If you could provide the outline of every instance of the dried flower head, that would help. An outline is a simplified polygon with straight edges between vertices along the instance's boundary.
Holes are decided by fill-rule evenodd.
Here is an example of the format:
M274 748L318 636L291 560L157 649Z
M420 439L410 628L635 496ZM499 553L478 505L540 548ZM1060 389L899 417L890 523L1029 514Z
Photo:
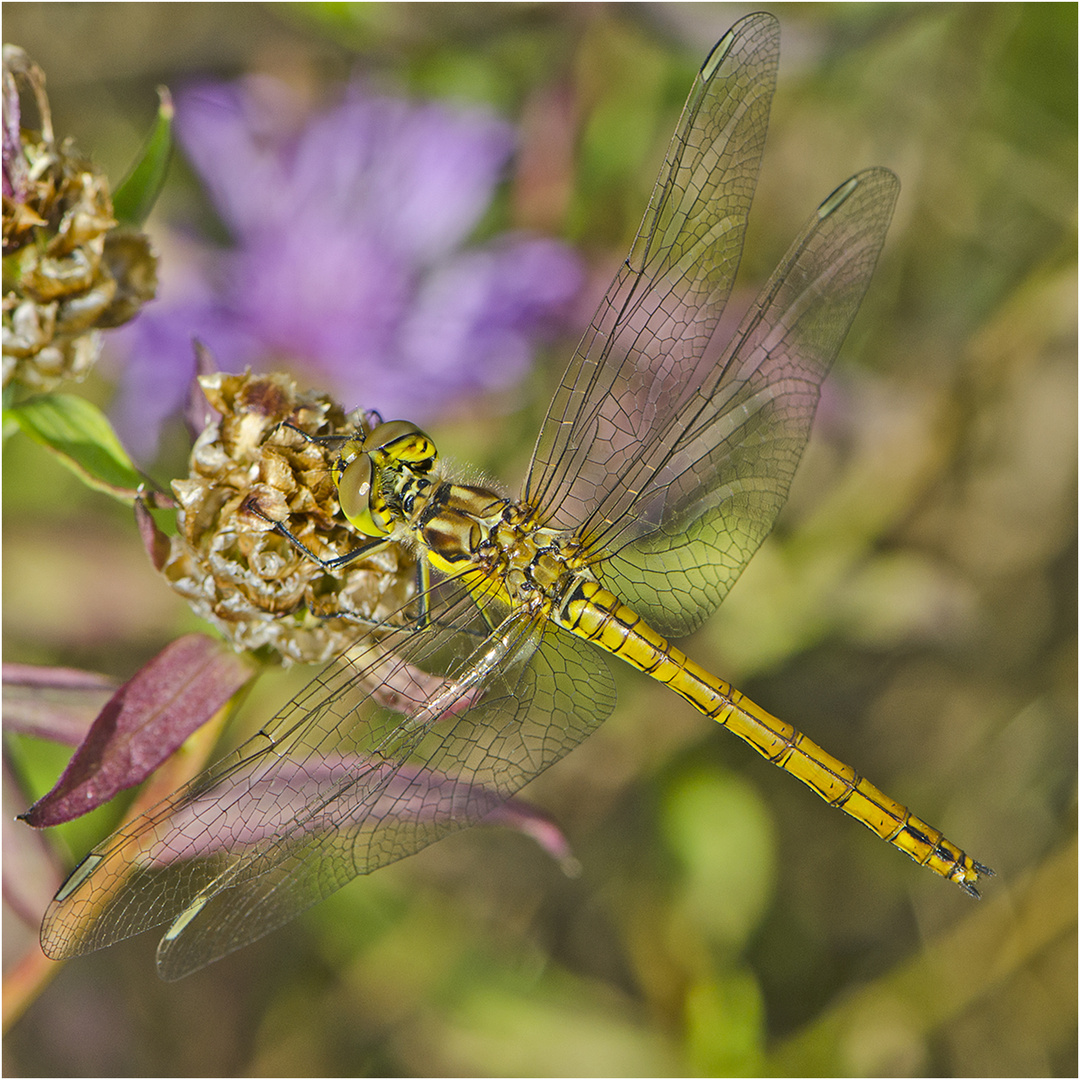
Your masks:
M415 592L415 557L398 545L352 561L330 574L273 527L278 522L311 551L328 562L357 548L358 538L340 516L330 470L335 450L325 441L314 441L283 425L287 422L309 435L323 437L354 430L342 409L321 393L300 394L288 376L240 374L216 374L199 379L205 396L220 416L201 433L191 452L189 478L171 484L180 508L179 535L173 537L162 570L170 584L238 648L254 650L284 662L324 662L341 654L371 623L386 620L408 602Z
M97 329L117 326L131 319L156 290L156 260L144 235L116 222L107 178L66 139L56 144L43 74L19 47L3 46L3 386L15 381L32 390L49 390L65 378L81 378L97 358L101 346ZM40 131L21 127L20 82L33 91L40 119Z

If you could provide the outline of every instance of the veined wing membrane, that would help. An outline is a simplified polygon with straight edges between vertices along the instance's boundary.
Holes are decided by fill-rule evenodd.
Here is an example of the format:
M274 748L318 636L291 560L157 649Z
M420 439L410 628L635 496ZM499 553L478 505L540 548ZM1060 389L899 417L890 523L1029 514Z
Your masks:
M722 600L774 524L809 436L821 385L858 310L882 247L900 186L894 174L879 167L857 174L826 199L804 228L704 380L682 396L681 409L656 436L656 443L623 454L585 532L601 561L604 583L663 633L676 637L692 631Z
M554 625L543 625L524 611L508 617L485 639L446 627L477 609L460 584L453 600L439 611L440 629L396 631L377 645L362 641L280 712L276 720L236 753L99 845L49 908L42 930L42 946L54 959L94 950L151 927L171 922L158 950L158 972L168 980L181 977L266 934L351 880L421 849L450 832L476 823L586 737L614 708L614 686L604 661Z
M679 408L681 394L708 372L701 369L703 351L726 304L740 260L746 224L761 159L778 64L779 27L772 15L760 14L744 19L720 41L701 69L685 107L630 256L610 288L569 365L541 428L523 495L541 525L571 531L588 521L618 478L612 461L622 463L627 448L652 446Z

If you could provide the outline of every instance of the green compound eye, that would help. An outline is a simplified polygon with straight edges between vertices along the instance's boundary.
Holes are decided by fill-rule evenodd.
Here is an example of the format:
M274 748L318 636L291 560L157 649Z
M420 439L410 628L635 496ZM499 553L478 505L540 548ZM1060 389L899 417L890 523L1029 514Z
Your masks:
M359 532L372 537L386 536L390 529L383 519L373 511L371 506L372 484L372 465L370 455L360 452L350 460L343 456L344 467L334 469L340 507L345 517Z
M421 472L429 471L435 463L437 451L431 438L411 422L400 420L381 423L363 441L362 448L365 453L381 453L391 460L406 464L416 471Z

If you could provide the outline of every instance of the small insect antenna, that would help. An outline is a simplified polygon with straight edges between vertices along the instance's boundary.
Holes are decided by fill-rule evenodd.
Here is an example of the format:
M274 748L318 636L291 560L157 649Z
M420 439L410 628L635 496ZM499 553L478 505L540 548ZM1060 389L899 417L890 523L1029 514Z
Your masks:
M313 434L290 420L285 420L270 429L263 442L270 442L281 429L287 429L299 435L304 441L328 448L330 450L337 450L356 435L352 429L341 433L334 433L321 435Z
M384 421L381 413L373 409L355 409L346 416L346 429L339 433L314 435L290 420L284 420L270 431L268 438L283 428L296 432L306 441L336 449L359 434L365 436Z

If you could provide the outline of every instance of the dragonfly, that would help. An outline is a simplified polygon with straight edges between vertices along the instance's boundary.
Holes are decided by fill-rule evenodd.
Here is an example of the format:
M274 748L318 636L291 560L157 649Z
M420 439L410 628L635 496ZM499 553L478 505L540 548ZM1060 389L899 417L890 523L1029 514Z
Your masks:
M360 535L357 553L397 542L413 546L424 569L418 602L377 632L364 629L346 652L237 751L94 848L62 885L43 919L41 945L54 959L90 951L154 926L168 925L156 952L159 975L177 979L267 934L343 885L479 821L586 738L614 710L616 693L606 653L654 678L910 858L977 898L979 877L993 872L840 760L700 666L669 642L694 630L718 606L774 524L807 441L820 388L859 308L884 243L900 184L889 170L872 167L848 179L820 204L727 342L717 330L735 277L760 164L779 59L779 25L771 15L755 14L741 20L715 45L696 78L635 241L567 368L543 422L519 500L452 478L428 435L407 420L386 421L343 438L333 471L342 513Z

